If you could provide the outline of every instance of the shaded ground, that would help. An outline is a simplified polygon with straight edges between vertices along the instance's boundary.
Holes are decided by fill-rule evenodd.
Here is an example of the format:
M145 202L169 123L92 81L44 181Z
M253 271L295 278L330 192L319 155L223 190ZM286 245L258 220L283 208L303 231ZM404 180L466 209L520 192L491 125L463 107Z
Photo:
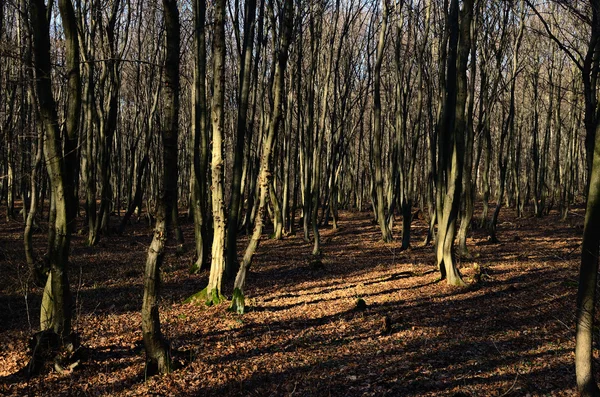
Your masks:
M514 219L511 210L503 210L498 231L501 244L489 245L481 231L475 231L468 244L475 258L461 263L466 280L472 276L474 262L483 268L481 287L457 290L438 282L432 247L400 252L398 241L388 244L378 242L379 234L368 213L342 212L339 231L323 230L323 269L310 267L311 244L305 243L299 235L262 242L247 282L250 312L242 316L226 312L227 304L211 308L180 303L205 285L209 274L189 275L187 270L192 261L192 230L189 222L184 224L187 253L179 257L169 253L164 264L161 315L164 333L176 350L183 351L187 365L170 375L143 380L144 356L141 347L140 315L143 266L152 231L142 223L131 226L122 237L104 237L98 247L86 247L82 236L73 237L70 279L76 306L75 324L84 344L91 349L90 361L70 375L49 374L29 381L11 376L27 363L27 338L38 326L41 288L28 288L22 243L22 221L0 222L0 395L48 395L319 396L452 396L459 392L466 396L574 396L574 311L583 217L583 210L577 208L564 223L553 213L542 219ZM419 245L426 231L425 221L416 220L413 243ZM37 254L43 254L46 232L35 234ZM359 297L367 303L365 311L354 310ZM390 320L391 329L385 330L385 316ZM399 221L394 230L399 236ZM238 247L244 248L245 236Z

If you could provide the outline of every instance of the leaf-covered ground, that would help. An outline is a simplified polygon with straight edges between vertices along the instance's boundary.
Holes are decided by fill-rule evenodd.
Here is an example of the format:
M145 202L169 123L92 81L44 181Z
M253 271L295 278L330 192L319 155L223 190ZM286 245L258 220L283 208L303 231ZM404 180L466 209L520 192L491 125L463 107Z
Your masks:
M187 253L177 257L172 246L163 267L161 317L162 327L183 366L170 375L145 378L141 330L142 273L151 230L144 222L130 226L123 236L103 237L97 247L86 247L84 235L73 236L70 278L75 307L74 325L89 353L89 359L71 374L50 373L30 380L13 375L28 362L27 341L38 326L41 289L28 283L22 243L22 221L0 222L0 395L105 396L155 395L211 396L574 396L574 311L583 217L583 209L573 210L566 222L560 222L554 212L543 218L515 219L511 210L503 209L498 233L501 244L488 244L484 232L475 230L468 242L474 258L461 261L462 273L469 282L474 276L473 264L483 269L479 286L463 289L450 288L438 279L432 247L420 247L427 225L421 218L414 221L413 249L402 253L397 242L381 244L377 227L372 223L370 213L341 212L340 229L324 228L322 267L311 263L312 244L304 242L300 233L277 240L262 241L247 281L248 313L241 316L227 312L227 303L213 308L182 303L184 299L205 286L209 273L187 274L192 261L192 230L189 222L184 222ZM35 235L37 255L43 255L47 235L44 228ZM359 298L367 304L363 311L356 308ZM239 250L244 249L246 237L240 238ZM395 224L395 236L399 235L400 221Z

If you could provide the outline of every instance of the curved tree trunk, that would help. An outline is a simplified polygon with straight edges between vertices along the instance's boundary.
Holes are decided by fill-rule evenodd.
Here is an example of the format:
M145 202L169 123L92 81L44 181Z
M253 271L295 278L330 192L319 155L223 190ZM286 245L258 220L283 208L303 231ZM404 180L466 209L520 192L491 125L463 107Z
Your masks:
M163 152L163 192L157 203L157 219L153 239L148 251L144 280L144 294L142 308L142 330L146 356L146 373L150 375L158 373L164 374L171 371L170 347L163 337L161 333L158 305L160 270L164 255L164 250L173 218L174 211L177 204L178 155L179 89L180 84L179 69L180 32L179 13L176 0L163 0L163 6L165 18L166 40L165 81L165 111L164 124L162 128Z
M70 226L73 204L72 183L68 182L66 168L75 166L66 162L73 161L74 157L63 157L56 105L52 93L51 76L49 22L44 0L34 0L32 4L31 11L32 25L34 29L33 47L35 56L36 88L40 111L46 132L46 146L45 154L47 168L51 183L52 197L55 203L56 217L53 227L55 234L49 253L50 275L44 294L51 297L51 307L48 311L49 317L41 318L42 329L52 329L64 342L70 338L72 313L71 298L67 274L71 232ZM79 61L78 42L74 12L70 0L60 0L59 5L65 34L67 67L70 69L68 87L70 91L67 118L67 136L74 136L78 128L80 102L76 103L81 97L76 93L80 89L79 78Z
M444 125L441 131L439 150L441 159L438 172L445 173L445 193L443 197L443 202L437 205L442 206L437 243L437 260L442 279L446 278L449 285L459 286L464 284L455 262L453 247L456 229L456 224L460 203L464 157L464 136L466 128L465 111L467 92L467 78L466 73L468 57L471 45L470 34L470 28L473 15L473 0L466 0L459 15L458 0L452 0L448 19L449 27L449 45L446 86L446 97L444 117Z
M259 187L259 204L254 224L254 229L235 280L231 309L239 313L243 313L245 308L245 301L243 291L247 273L261 238L264 221L264 217L272 178L270 159L278 130L282 117L282 105L285 97L284 93L285 73L287 65L289 44L291 40L293 17L293 2L289 1L285 3L280 30L281 34L279 48L275 53L276 60L275 75L272 85L273 97L272 114L266 138L264 142L260 166L260 171L258 183Z

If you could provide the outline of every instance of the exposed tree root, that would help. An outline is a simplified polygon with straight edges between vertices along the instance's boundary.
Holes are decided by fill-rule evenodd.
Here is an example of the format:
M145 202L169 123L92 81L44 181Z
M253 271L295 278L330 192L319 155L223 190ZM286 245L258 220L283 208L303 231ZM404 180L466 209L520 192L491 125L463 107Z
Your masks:
M87 357L86 349L80 345L78 336L74 334L66 340L62 340L60 336L51 330L44 330L33 335L29 343L31 358L25 370L27 377L33 377L49 371L53 368L58 372L62 374L66 374L70 373L82 363Z

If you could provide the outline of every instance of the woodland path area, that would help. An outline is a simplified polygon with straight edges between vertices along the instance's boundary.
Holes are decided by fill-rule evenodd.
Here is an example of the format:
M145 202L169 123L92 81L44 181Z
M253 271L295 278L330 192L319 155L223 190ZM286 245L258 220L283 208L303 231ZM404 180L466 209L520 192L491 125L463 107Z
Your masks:
M249 312L241 316L228 312L226 303L211 308L181 302L204 285L209 273L187 274L194 255L191 245L182 256L168 253L163 270L161 317L163 333L177 351L183 366L171 374L144 379L144 360L140 312L144 263L152 232L146 223L135 224L122 236L106 237L98 247L86 247L84 236L73 237L70 278L76 305L74 325L89 353L89 360L70 374L52 373L28 380L13 375L27 363L27 341L38 326L41 288L25 291L26 268L21 240L23 225L15 220L0 228L0 395L105 396L153 395L216 396L568 396L576 394L573 359L575 298L584 209L574 209L566 222L560 222L555 211L543 218L514 218L513 211L505 210L499 229L500 244L487 244L485 232L476 229L468 242L475 259L460 263L466 280L473 280L475 263L481 267L481 283L459 291L439 281L432 247L417 247L401 253L398 242L380 243L381 234L370 213L341 212L339 230L324 229L322 266L311 265L310 244L303 242L301 234L261 243L248 282ZM414 244L423 240L428 225L421 218L414 222ZM44 252L45 232L35 234L36 252ZM193 243L193 223L183 222L188 245ZM238 240L240 250L247 243L245 235ZM365 309L356 308L359 298L367 304ZM400 224L396 222L394 232L398 237Z

